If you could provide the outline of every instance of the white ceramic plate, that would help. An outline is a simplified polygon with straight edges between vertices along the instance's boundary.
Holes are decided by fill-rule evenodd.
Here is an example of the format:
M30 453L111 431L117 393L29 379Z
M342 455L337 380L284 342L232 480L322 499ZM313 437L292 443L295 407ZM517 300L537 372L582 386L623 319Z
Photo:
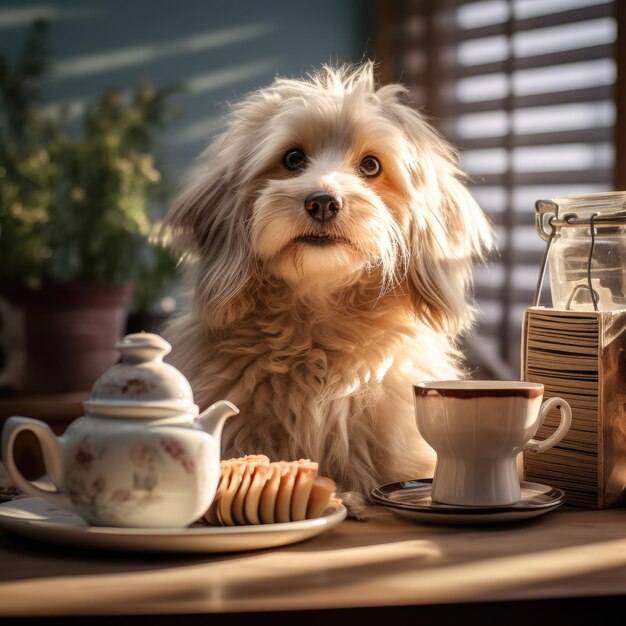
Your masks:
M430 496L432 484L432 478L403 481L382 485L373 490L371 496L376 503L385 506L398 515L412 520L433 523L458 524L487 524L519 521L545 514L561 506L565 501L565 495L562 490L542 484L521 481L521 500L515 504L497 507L472 507L443 504L433 501Z
M127 551L170 552L197 552L212 553L233 552L271 548L305 540L320 534L340 523L348 515L345 506L338 504L330 505L321 517L307 520L283 523L228 527L214 527L197 523L185 529L144 529L89 526L83 519L71 512L57 507L39 498L22 498L0 504L0 527L24 537L50 543L101 549L111 549Z

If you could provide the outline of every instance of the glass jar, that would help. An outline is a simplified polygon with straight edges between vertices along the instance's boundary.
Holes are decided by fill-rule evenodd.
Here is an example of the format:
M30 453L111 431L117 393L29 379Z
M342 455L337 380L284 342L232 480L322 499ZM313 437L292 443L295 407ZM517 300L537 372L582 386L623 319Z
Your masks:
M536 226L538 233L547 243L540 280L535 298L537 302L547 259L550 277L550 287L553 308L568 310L594 310L605 311L626 308L626 192L601 193L558 197L552 200L540 200L536 202Z

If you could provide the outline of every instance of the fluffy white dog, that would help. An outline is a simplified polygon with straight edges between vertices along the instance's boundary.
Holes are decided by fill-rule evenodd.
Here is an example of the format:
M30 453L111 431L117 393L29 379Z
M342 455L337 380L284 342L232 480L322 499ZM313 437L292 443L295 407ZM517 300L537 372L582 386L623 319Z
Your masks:
M491 227L468 191L454 151L407 102L407 90L396 84L376 88L372 63L355 67L327 68L302 80L280 78L233 106L225 132L214 140L202 156L197 171L168 214L164 225L177 250L187 258L192 298L187 308L164 333L174 346L170 361L188 377L201 409L220 399L229 399L240 408L240 414L227 420L223 435L223 458L263 453L275 460L311 459L319 463L319 472L334 479L341 492L366 495L380 483L433 475L434 452L419 436L414 419L413 384L423 380L460 378L466 375L457 346L458 334L470 327L474 314L471 296L473 259L481 258L491 244Z

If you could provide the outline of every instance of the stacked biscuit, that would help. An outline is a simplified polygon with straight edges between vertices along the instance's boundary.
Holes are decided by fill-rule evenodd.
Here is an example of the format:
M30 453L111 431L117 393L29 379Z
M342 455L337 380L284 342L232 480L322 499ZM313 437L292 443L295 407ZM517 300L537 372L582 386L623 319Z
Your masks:
M270 462L266 455L248 455L243 457L222 460L220 478L213 503L202 518L207 524L227 526L286 522L309 519L319 517L327 507L335 491L336 485L332 479L318 475L318 464L308 460Z

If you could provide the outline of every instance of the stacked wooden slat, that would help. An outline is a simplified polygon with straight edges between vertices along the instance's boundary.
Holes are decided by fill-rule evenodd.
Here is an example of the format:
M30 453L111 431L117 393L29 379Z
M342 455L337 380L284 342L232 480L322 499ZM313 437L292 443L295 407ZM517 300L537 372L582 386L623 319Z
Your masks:
M528 381L544 383L546 397L561 397L569 403L573 412L572 426L563 440L553 448L541 454L524 452L524 478L528 481L545 483L565 490L568 504L591 508L606 508L623 504L626 481L626 362L624 355L626 336L626 311L568 311L533 306L525 311L522 337L522 378ZM553 408L537 434L540 439L547 437L559 424L559 411Z

